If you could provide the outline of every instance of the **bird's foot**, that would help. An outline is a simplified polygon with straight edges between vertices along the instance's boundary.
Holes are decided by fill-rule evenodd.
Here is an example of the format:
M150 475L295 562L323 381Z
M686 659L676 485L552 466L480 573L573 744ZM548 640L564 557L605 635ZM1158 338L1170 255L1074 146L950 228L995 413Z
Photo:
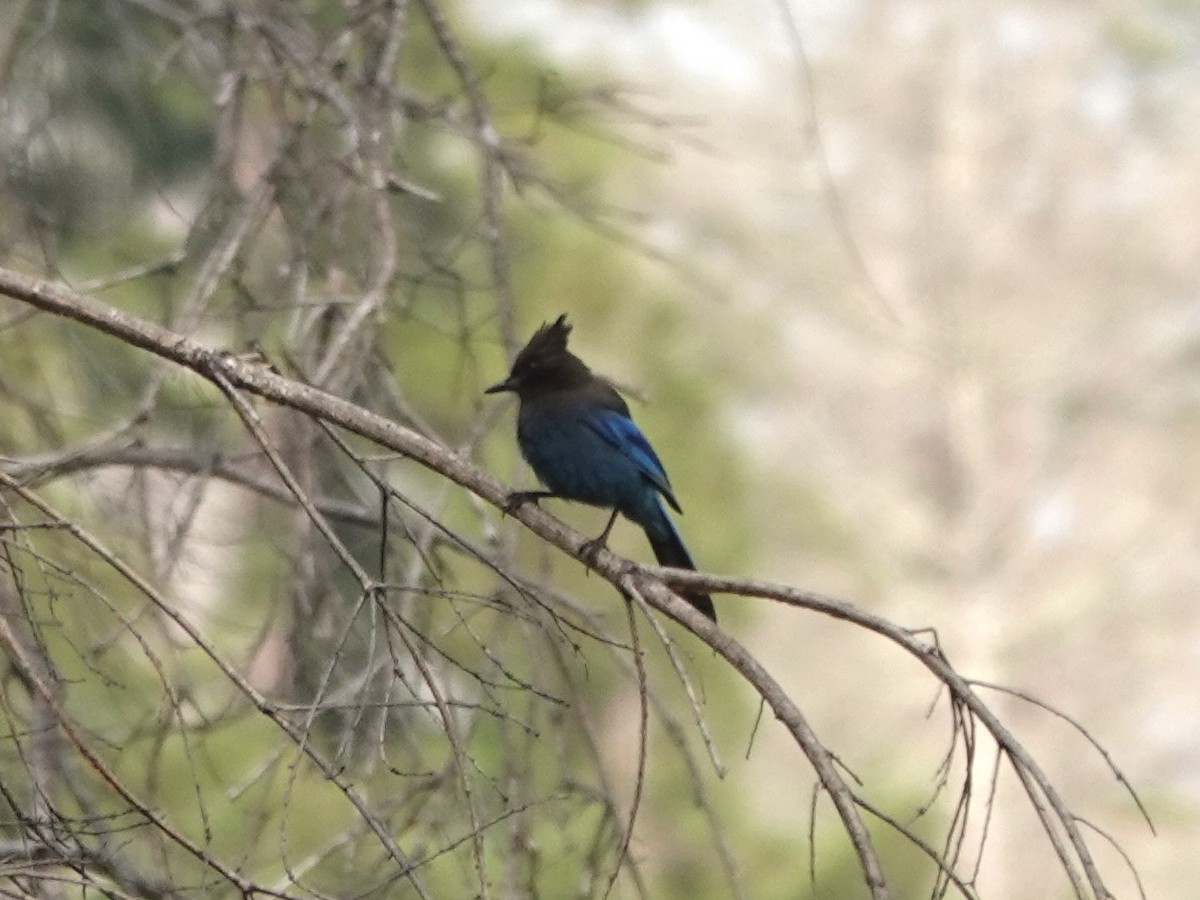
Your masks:
M540 499L551 496L551 493L543 491L514 491L509 494L504 505L503 510L505 515L512 514L520 507L529 502L537 503Z
M583 560L590 565L595 565L600 552L606 548L606 535L585 541L580 547L580 555Z

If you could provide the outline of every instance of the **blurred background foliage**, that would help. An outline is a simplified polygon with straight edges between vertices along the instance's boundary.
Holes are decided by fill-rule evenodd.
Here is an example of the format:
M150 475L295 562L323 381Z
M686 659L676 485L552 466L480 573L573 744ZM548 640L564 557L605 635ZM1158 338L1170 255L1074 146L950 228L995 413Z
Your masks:
M13 0L0 43L0 250L6 266L63 280L128 311L237 352L260 346L273 364L440 439L513 484L530 485L512 440L511 407L480 395L537 323L568 311L580 355L621 385L666 462L686 512L680 524L703 568L775 578L849 597L916 626L933 625L963 670L1023 688L1076 715L1114 752L1169 834L1154 842L1083 740L1018 700L998 703L1083 808L1128 847L1152 897L1186 881L1177 850L1197 838L1196 575L1197 278L1195 12L1189 5L860 4L799 10L807 71L770 4L517 2L188 2L168 0ZM4 610L52 665L63 711L146 805L243 878L292 896L415 896L388 841L396 841L429 896L473 896L483 867L495 896L603 896L636 784L639 703L622 603L602 582L426 472L277 410L260 409L272 439L360 563L386 584L381 603L363 593L302 514L254 485L277 484L226 402L211 388L111 339L6 302L0 309L0 450L10 471L145 577L213 651L63 529L10 490ZM616 896L865 897L855 859L826 809L818 806L814 880L808 879L810 771L722 666L672 631L729 775L717 779L669 660L647 645L652 717L645 798ZM766 659L834 748L889 809L936 844L949 812L932 802L950 729L921 672L845 626L738 602L721 605L722 620ZM170 841L63 749L39 744L39 707L15 676L5 678L0 839L56 834L92 866L64 877L141 894L235 895L234 887ZM1049 849L1003 793L978 878L984 896L1066 896ZM897 897L924 895L932 866L878 828ZM290 739L235 681L240 678L307 741ZM604 514L556 506L554 512L590 534ZM614 550L649 558L634 529L618 528ZM432 709L431 682L454 704L452 723ZM381 481L394 488L383 530Z

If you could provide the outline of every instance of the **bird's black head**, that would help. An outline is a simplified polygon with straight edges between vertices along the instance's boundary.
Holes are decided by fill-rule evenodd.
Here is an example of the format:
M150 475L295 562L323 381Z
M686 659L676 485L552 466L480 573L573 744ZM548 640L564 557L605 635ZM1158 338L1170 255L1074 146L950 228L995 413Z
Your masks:
M537 330L517 356L507 379L486 389L485 393L515 392L522 398L542 391L569 388L585 383L592 377L589 368L579 359L567 350L567 341L572 328L563 313L552 323L544 324Z

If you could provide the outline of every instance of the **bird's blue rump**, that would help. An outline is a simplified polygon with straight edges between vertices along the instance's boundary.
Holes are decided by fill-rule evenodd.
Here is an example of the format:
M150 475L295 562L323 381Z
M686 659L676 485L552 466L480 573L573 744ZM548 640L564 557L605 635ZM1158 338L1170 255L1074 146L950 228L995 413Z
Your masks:
M522 454L542 483L552 492L565 498L597 506L617 509L628 518L644 526L663 515L658 499L660 492L675 505L665 473L654 452L631 420L609 410L594 410L537 405L522 407L518 422L518 441Z

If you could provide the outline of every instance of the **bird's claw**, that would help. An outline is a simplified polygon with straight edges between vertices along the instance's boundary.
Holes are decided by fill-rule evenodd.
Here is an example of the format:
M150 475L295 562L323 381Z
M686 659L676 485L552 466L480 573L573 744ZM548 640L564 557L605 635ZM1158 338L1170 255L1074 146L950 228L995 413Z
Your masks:
M513 491L507 497L503 507L503 513L506 515L511 515L520 507L529 502L537 503L542 496L541 492L533 491Z
M595 565L599 555L600 551L606 549L606 541L602 538L595 538L585 541L580 547L579 553L582 559L590 565Z

